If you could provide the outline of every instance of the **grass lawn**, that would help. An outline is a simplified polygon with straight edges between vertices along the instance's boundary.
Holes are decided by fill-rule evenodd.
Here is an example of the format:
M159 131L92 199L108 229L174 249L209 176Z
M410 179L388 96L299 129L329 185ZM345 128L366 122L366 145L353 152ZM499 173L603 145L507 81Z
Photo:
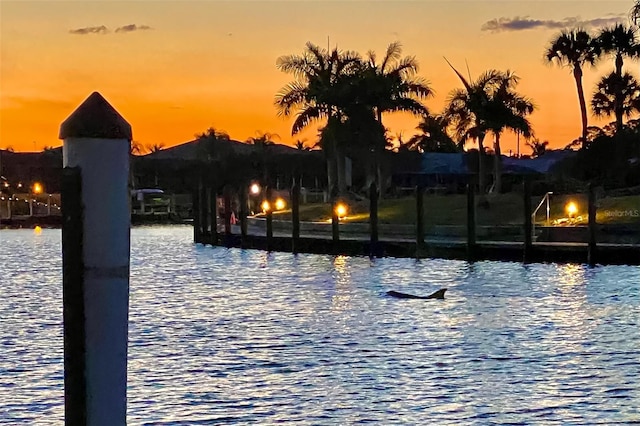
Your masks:
M521 225L524 221L524 212L522 194L510 193L497 195L488 195L483 206L476 206L477 223L482 226L503 225ZM425 195L424 200L424 210L425 226L442 225L458 225L462 226L466 225L467 207L466 195ZM640 196L605 197L598 201L597 223L640 223ZM414 196L380 200L378 217L381 224L416 224L416 202ZM571 223L587 223L587 198L585 193L574 195L550 195L550 222L567 217L566 207L569 202L575 203L577 210L576 217ZM300 221L329 221L331 216L331 207L329 203L300 205ZM369 222L369 201L365 200L358 202L351 202L348 207L347 222ZM544 202L536 214L536 223L542 225L546 222L546 206ZM291 211L274 212L274 220L291 220ZM538 196L532 198L531 205L534 210L543 198Z

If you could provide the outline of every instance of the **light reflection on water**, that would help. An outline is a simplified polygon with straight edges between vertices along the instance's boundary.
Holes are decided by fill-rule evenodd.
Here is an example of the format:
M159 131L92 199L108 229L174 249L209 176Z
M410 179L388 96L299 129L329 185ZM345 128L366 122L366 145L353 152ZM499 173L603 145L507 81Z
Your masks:
M530 264L399 259L376 259L260 252L196 246L191 243L192 233L189 227L153 227L132 229L132 253L128 424L178 424L255 423L350 424L368 421L384 424L485 424L494 422L602 424L640 420L640 268L623 266L588 268L582 265ZM60 230L27 231L0 231L0 423L60 424L63 418ZM388 289L425 294L443 286L449 288L446 301L395 300L384 296Z

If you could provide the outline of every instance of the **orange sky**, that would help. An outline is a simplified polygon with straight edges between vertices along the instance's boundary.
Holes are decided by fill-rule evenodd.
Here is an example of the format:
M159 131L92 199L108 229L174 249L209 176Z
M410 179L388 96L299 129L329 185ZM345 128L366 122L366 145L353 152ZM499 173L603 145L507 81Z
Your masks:
M44 146L59 146L58 133L60 123L93 91L99 91L132 125L135 140L145 145L162 144L169 146L192 140L194 135L212 126L228 132L233 139L244 140L259 131L279 134L281 142L290 143L299 138L315 142L314 130L293 137L289 134L293 119L278 118L273 103L275 93L292 78L275 69L275 60L283 54L301 53L307 40L325 46L329 35L332 46L366 53L370 48L382 54L389 42L400 40L406 55L415 55L421 66L420 75L430 81L437 95L425 104L435 112L441 111L448 93L460 85L443 56L466 74L466 60L473 78L488 68L513 70L522 78L518 91L534 99L538 109L531 117L537 137L550 141L552 147L563 147L581 133L575 85L569 70L545 65L542 59L545 46L569 18L593 30L602 22L625 21L633 1L489 1L471 0L346 2L326 1L96 1L0 1L0 148L11 147L17 151L42 150ZM402 132L406 140L414 132L417 119L401 114L384 118L393 135ZM598 78L614 66L608 58L594 70L585 70L584 88L589 97ZM498 31L483 30L483 25L500 18L510 29ZM505 135L502 143L505 154L515 149L515 136ZM637 74L637 63L627 68ZM591 117L590 124L602 124Z

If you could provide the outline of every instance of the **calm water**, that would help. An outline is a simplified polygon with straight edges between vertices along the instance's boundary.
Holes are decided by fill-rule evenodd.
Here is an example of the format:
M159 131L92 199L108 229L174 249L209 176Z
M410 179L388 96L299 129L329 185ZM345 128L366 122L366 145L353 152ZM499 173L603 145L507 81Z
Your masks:
M490 262L470 263L440 260L377 259L274 253L194 246L190 227L158 227L132 229L132 248L128 412L129 424L271 424L276 422L310 424L482 424L501 423L626 424L640 421L640 267L610 266L590 269L581 265L527 265ZM0 423L60 424L63 420L62 306L60 230L0 231ZM425 294L441 287L449 287L446 301L395 300L383 295L389 289Z

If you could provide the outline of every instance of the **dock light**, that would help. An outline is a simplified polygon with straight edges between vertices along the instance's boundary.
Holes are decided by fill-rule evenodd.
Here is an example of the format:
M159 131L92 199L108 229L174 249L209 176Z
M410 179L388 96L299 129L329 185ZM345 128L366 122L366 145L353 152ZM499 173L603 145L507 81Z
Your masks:
M577 205L574 203L576 202L568 202L566 206L566 211L569 217L570 218L574 217L576 214L578 210Z
M283 198L277 198L275 201L275 209L278 210L282 210L285 208L286 204Z
M266 212L270 210L270 203L266 200L264 200L261 205L263 212Z
M39 194L43 192L43 188L41 184L38 182L37 182L33 184L32 190L34 194Z
M339 219L342 218L346 217L347 213L347 207L345 204L341 203L339 203L338 205L337 203L335 210L337 215Z
M260 193L261 189L259 184L255 183L253 183L250 187L250 193L253 195L257 195Z

